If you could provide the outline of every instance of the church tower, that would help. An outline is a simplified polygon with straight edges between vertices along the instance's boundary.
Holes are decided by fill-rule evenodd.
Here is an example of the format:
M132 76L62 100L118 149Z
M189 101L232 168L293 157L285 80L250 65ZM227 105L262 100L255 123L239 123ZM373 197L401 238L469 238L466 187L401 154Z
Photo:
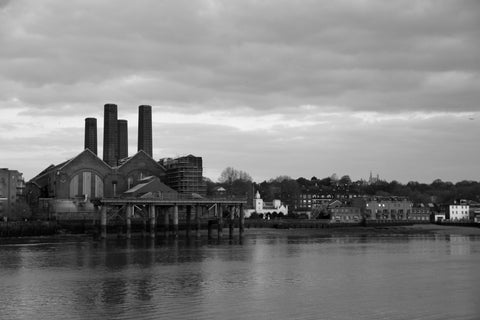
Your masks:
M255 212L260 213L263 211L263 200L261 199L259 191L257 190L254 201Z

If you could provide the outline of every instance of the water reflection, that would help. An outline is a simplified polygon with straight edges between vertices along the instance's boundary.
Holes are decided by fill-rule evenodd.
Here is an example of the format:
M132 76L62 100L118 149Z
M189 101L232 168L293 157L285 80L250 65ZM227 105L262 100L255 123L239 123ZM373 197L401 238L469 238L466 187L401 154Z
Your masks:
M251 230L244 238L222 239L161 237L157 238L110 239L98 242L87 238L46 242L0 245L0 279L2 286L0 301L6 307L1 311L4 319L48 318L53 319L118 318L156 319L162 317L170 319L208 319L217 318L240 319L263 318L289 319L293 318L312 319L324 318L331 319L428 319L474 318L480 311L475 301L479 293L480 276L477 271L480 260L480 237L447 234L413 235L399 235L332 234L292 231Z
M467 236L459 235L446 235L446 239L448 240L449 250L450 250L450 254L455 255L469 255L471 250L471 237Z

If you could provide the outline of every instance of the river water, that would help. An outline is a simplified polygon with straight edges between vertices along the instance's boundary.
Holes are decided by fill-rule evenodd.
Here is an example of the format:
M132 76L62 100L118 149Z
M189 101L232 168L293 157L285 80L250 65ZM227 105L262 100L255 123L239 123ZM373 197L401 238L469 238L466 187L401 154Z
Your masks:
M43 238L23 240L0 240L0 319L313 319L480 319L480 235L467 235L447 232L417 235L394 234L328 234L322 230L289 230L249 229L243 239L212 241L205 238L188 240L182 236L177 239L112 239L98 241L85 237Z

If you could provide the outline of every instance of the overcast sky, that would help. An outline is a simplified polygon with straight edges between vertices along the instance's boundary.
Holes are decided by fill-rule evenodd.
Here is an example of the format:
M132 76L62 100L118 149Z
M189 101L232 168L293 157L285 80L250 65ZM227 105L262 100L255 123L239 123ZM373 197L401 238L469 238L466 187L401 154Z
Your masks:
M0 0L0 166L20 170L28 180L51 163L57 164L83 151L84 117L98 117L99 156L103 142L103 104L117 103L120 117L129 121L129 153L137 151L137 105L153 105L154 159L193 154L204 158L204 175L215 181L227 165L246 171L258 182L281 175L323 178L337 172L338 177L347 174L353 179L368 178L370 171L387 180L431 182L437 178L449 181L480 180L480 1L444 0L340 0L330 1L259 0L85 1L46 1Z

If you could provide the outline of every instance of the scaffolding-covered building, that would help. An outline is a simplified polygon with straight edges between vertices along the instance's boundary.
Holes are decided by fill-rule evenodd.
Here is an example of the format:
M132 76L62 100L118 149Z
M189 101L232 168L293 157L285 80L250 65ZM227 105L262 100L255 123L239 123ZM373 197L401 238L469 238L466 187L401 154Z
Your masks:
M166 168L165 182L166 184L181 194L186 194L190 195L195 194L202 196L206 196L206 184L203 178L203 174L202 157L198 157L191 155L186 156L173 159L171 158L165 158L160 160L159 163Z

